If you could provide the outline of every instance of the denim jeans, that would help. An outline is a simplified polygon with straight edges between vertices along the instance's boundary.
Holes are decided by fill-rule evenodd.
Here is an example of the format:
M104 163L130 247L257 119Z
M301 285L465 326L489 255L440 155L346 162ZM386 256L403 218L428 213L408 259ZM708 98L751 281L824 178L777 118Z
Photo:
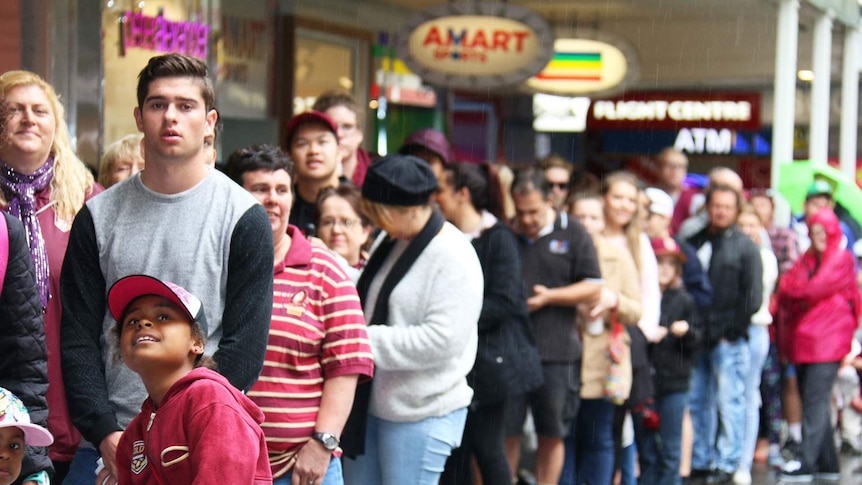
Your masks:
M735 473L741 459L746 410L745 393L745 386L749 365L749 354L748 343L744 338L733 342L722 340L713 348L698 355L693 369L690 393L690 407L694 433L694 442L692 460L692 468L705 470L714 468L729 473Z
M343 462L345 482L350 484L389 485L409 484L414 485L437 485L447 459L453 449L460 446L466 419L467 409L463 408L440 417L427 418L417 422L392 422L368 415L365 446L365 454L354 460L347 459Z
M315 482L315 485L344 485L343 473L342 471L341 458L333 457L322 481L320 482ZM273 481L273 485L291 485L293 470L292 470L285 475Z
M582 400L576 419L571 426L571 430L564 440L565 446L565 461L558 485L593 484L610 484L613 477L614 469L614 454L613 423L615 407L612 403L603 399Z
M96 461L100 458L100 454L96 449L83 447L79 447L70 465L68 473L63 482L64 485L94 485L96 478Z
M679 473L683 416L688 405L689 395L687 391L678 392L656 395L655 400L655 407L659 417L659 430L647 430L643 447L640 454L640 461L642 467L639 483L646 485L678 485L682 482Z
M760 427L760 409L762 404L761 395L761 378L769 349L769 332L767 326L757 325L750 325L748 331L748 345L750 357L749 371L745 383L745 404L746 408L744 432L742 446L742 453L738 469L750 471L752 464Z

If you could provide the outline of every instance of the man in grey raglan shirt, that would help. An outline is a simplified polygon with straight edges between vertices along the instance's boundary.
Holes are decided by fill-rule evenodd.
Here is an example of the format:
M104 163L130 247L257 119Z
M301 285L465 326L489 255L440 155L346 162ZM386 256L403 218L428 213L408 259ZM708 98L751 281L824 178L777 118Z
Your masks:
M266 212L249 193L207 165L204 138L216 121L213 87L202 61L176 54L153 57L139 75L135 116L138 129L144 133L145 170L87 202L74 221L60 281L63 309L61 332L61 357L71 417L88 443L81 444L64 483L92 485L96 479L96 461L100 454L105 465L97 483L113 483L117 478L114 455L123 429L139 411L147 394L139 378L119 360L114 323L106 307L106 292L116 280L131 274L147 274L179 284L201 298L207 311L209 332L206 353L213 356L219 370L237 389L248 389L258 377L264 358L272 306L272 235Z

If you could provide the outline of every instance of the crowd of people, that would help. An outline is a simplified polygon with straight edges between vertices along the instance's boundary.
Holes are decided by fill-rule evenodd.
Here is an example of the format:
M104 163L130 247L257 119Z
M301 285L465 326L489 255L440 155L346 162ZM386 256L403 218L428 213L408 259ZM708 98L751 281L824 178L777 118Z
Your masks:
M428 128L409 135L398 153L376 158L361 148L364 119L358 105L347 95L328 92L286 124L286 148L254 144L230 154L224 167L213 168L218 121L213 87L204 63L179 54L153 57L139 75L135 118L139 131L107 146L96 179L74 154L60 101L51 86L34 74L17 70L0 76L0 319L9 327L0 340L0 466L0 484L272 483L286 485L515 483L530 478L537 484L610 484L750 483L754 460L768 461L786 482L840 479L840 452L862 453L862 398L859 383L862 347L854 339L860 318L858 224L836 205L828 180L812 180L801 217L788 224L777 216L783 200L770 190L746 189L735 171L717 166L704 188L687 183L687 156L671 148L657 154L652 178L624 170L593 176L554 154L514 173L503 164L458 162L443 132Z

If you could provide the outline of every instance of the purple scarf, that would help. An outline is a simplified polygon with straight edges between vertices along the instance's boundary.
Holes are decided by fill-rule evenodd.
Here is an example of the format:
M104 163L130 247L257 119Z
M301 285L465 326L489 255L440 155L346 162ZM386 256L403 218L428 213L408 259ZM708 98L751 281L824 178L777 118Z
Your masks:
M50 297L48 256L40 225L36 215L36 199L35 194L47 188L52 180L54 161L53 157L49 157L47 161L32 174L21 174L0 160L0 185L9 203L8 212L22 221L36 272L36 277L43 309L47 306Z

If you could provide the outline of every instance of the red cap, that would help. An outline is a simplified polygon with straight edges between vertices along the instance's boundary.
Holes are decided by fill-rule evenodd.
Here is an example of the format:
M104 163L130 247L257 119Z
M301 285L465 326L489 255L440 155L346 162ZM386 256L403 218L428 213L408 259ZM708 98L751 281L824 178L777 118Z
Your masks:
M665 238L651 238L650 240L652 248L657 258L658 257L668 255L676 256L681 262L685 262L687 260L686 256L682 252L680 245L671 237Z
M309 110L292 117L286 126L286 131L288 146L292 145L293 137L296 131L302 124L309 123L314 123L323 125L331 131L335 136L337 141L338 137L337 126L329 116L322 112L314 110Z
M148 275L132 275L122 278L113 284L108 293L108 305L111 315L118 323L123 313L131 302L140 296L153 295L164 297L179 307L193 322L197 321L206 333L207 324L202 301L183 288L171 282L163 281Z

